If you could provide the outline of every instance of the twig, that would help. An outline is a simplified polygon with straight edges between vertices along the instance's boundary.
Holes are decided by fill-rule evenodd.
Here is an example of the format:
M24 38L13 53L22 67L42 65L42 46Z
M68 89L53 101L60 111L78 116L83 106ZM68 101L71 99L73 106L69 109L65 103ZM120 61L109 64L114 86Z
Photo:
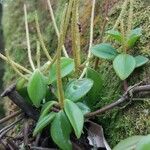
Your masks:
M29 30L27 18L27 11L25 3L24 5L24 10L25 22L26 36L27 41L28 55L29 61L32 69L35 70L35 67L33 63L31 52L30 42L29 35Z
M20 96L18 92L17 92L15 88L16 88L15 84L12 85L5 90L1 95L3 97L8 96L21 110L30 117L35 120L38 120L39 114L39 112L34 108L30 105L26 103L26 101L21 97L23 96Z
M49 9L50 14L54 28L57 35L59 38L60 35L56 22L53 11L52 6L50 0L47 0L47 2ZM63 50L64 56L68 58L69 57L66 50L64 45L62 46Z
M30 146L30 149L33 150L55 150L57 149L50 148L46 148L40 147Z
M36 139L34 145L34 146L38 146L40 138L41 138L41 133L39 133L36 137Z
M141 92L145 92L150 91L150 84L141 86L137 86L137 84L133 86L128 88L128 89L123 95L120 99L108 105L107 105L104 107L100 109L93 112L88 113L84 116L88 118L94 117L103 113L114 108L122 103L123 103L129 99L131 98L131 94L133 94Z
M29 120L25 119L24 126L23 135L24 133L24 146L26 147L28 144L28 138L29 126L28 121Z
M91 57L91 50L90 50L92 46L93 42L93 32L94 20L94 16L95 6L96 0L93 0L92 5L91 17L90 32L90 38L89 47L88 54L86 62L85 67L80 77L79 78L79 79L83 78L86 72L89 65L89 61Z
M10 115L6 117L1 119L0 122L0 124L4 123L9 120L23 113L22 112L20 109L19 111L17 111Z
M0 130L0 140L4 135L5 134L19 122L24 118L22 117L18 119L12 123L6 126ZM9 130L8 131L8 129L9 129Z
M19 147L12 141L14 140L7 139L7 143L10 149L11 150L19 150Z

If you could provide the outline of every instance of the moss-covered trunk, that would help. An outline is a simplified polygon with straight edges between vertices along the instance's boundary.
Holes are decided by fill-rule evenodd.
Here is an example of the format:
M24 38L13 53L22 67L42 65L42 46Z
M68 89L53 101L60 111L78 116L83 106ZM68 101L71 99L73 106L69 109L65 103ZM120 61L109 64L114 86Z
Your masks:
M105 133L106 137L111 145L113 146L120 140L132 135L139 134L146 134L150 133L150 119L149 110L150 103L147 101L138 101L131 104L124 108L119 108L103 115L99 117L98 122L103 126ZM4 27L6 44L6 48L11 51L11 56L18 62L27 65L27 62L25 61L27 53L25 35L23 8L24 0L14 1L9 2L5 5L4 12ZM50 52L56 49L57 39L51 21L46 3L42 0L37 1L33 0L34 1L26 0L27 5L29 24L31 45L33 56L35 52L37 36L35 30L34 11L37 10L41 26L41 29L47 46ZM150 19L150 5L147 1L139 0L135 0L134 7L133 28L137 27L141 27L143 30L143 35L138 44L135 48L131 53L136 54L143 54L150 58L150 46L149 42L150 38L150 27L149 23ZM119 98L119 97L123 92L122 83L119 79L115 74L111 66L108 62L100 61L99 72L103 75L104 81L104 86L102 94L102 98L97 105L97 107L101 107ZM90 14L91 8L91 0L81 0L80 15L80 22L82 30L81 33L81 43L82 51L86 51L88 49L89 35ZM94 43L98 43L100 36L100 31L102 24L101 15L104 10L99 1L97 1L96 8L95 22L94 31ZM132 76L128 80L130 86L146 78L148 83L149 79L150 69L150 64L147 64L144 68L136 70ZM115 21L119 14L122 1L112 1L113 8L109 11L109 22L107 27L108 29L112 28ZM53 6L55 13L58 25L61 17L63 7L65 3L65 0L53 0ZM6 65L6 70L4 78L5 85L17 79L15 73ZM71 49L69 37L66 41L66 45L68 52ZM11 106L7 106L8 109Z

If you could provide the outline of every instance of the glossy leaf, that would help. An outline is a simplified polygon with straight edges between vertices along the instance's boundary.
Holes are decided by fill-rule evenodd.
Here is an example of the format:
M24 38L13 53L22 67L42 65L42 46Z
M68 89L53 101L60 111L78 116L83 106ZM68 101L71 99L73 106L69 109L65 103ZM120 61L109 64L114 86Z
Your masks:
M84 114L89 113L91 111L89 107L85 104L80 102L79 102L77 103L76 103L82 112Z
M133 71L135 69L136 63L134 57L130 55L126 54L121 54L119 55L114 59L113 64L114 69L118 76L123 80L124 80L129 77L129 76Z
M135 57L136 64L136 68L141 66L145 64L149 61L149 59L143 56L140 55Z
M62 58L61 59L61 77L64 77L71 73L74 69L74 60L70 58L66 58L64 57ZM56 65L56 61L51 67L49 73L49 84L50 84L55 81L56 81L57 77Z
M55 117L56 113L52 112L51 113L47 115L42 118L40 118L36 125L35 130L34 128L33 136L34 136L41 132L46 126L50 124Z
M110 30L106 32L106 34L110 35L110 36L119 42L122 42L122 38L123 40L121 33L119 31L115 30Z
M66 98L65 102L64 109L67 116L75 132L75 136L76 134L77 138L80 138L83 128L84 120L83 114L79 107L73 102L71 100L67 100Z
M56 101L48 101L50 102L46 102L43 106L41 112L40 119L41 119L45 116L50 112L50 110L54 104L58 104L57 103Z
M76 101L77 101L87 94L89 92L93 85L93 81L91 79L83 78L85 79L80 79L71 81L67 86L65 92L65 98L66 98L75 102Z
M46 82L46 79L42 73L38 70L35 70L30 79L29 78L29 82L27 88L27 89L29 96L32 101L33 104L37 107L39 107L42 100L45 97L46 93L47 86Z
M72 129L71 125L65 113L63 112L65 111L61 111L58 113L57 114L51 125L51 136L53 140L59 147L60 148L63 150L72 150L72 144L70 140L70 136Z
M142 35L141 30L142 32L141 28L136 28L135 30L134 28L128 36L127 39L127 46L130 48L134 46L136 42L140 37Z
M144 136L133 136L128 138L124 140L123 140L116 146L115 146L113 150L133 150L134 147L134 150L137 144L143 137Z
M103 84L102 76L97 72L94 70L90 68L87 69L87 73L86 77L93 80L94 83L93 86L87 96L88 100L87 98L87 101L86 101L89 106L90 106L94 105L99 98L99 96L101 92Z
M118 54L115 48L114 48L108 43L104 43L96 45L91 48L91 51L93 55L98 57L101 58L113 60L117 55Z
M146 135L148 136L143 137L138 143L136 146L136 150L150 150L150 135Z

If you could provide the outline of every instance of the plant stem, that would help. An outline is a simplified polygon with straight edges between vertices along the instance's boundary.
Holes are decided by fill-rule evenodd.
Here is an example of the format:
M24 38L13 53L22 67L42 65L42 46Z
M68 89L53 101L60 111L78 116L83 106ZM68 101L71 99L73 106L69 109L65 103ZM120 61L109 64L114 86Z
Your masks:
M25 22L26 36L27 42L28 54L28 58L32 69L35 70L35 67L33 63L31 52L30 42L29 35L29 31L27 17L27 11L25 3L24 5L24 10Z
M36 55L37 64L37 68L40 68L40 45L38 41L37 40L37 44Z
M51 63L52 59L51 56L50 56L48 51L44 43L40 29L40 24L39 26L38 17L36 13L35 16L36 28L39 40L43 50L46 56Z
M92 5L91 17L90 30L90 38L89 47L88 54L85 66L85 68L84 68L82 73L80 77L79 78L79 79L83 78L86 72L89 65L89 63L91 56L91 50L90 50L92 46L93 42L93 35L94 21L94 16L95 6L96 0L93 0Z
M71 13L71 11L70 11L72 7L72 1L73 0L69 1L68 9L65 8L67 7L65 7L62 19L61 27L60 32L60 36L58 40L57 55L56 54L57 58L56 62L57 68L57 84L58 94L60 106L62 109L64 106L64 94L62 82L61 73L61 49L64 42L64 39L66 35L67 28L68 26Z
M128 23L127 34L129 34L131 29L132 29L132 25L133 13L133 8L134 0L130 0L130 6L128 19Z
M72 10L72 20L71 25L72 41L72 47L73 55L75 63L75 70L77 74L78 70L78 69L81 63L80 52L80 36L78 24L78 14L79 0L74 0L74 2Z
M47 0L47 2L49 9L50 14L54 28L57 35L59 38L60 34L56 23L56 19L55 19L52 7L51 2L50 0ZM64 56L68 58L69 57L66 50L64 44L62 47L64 55Z
M17 63L12 60L11 59L11 63L12 63L19 69L27 73L27 74L31 74L32 72L24 67ZM6 62L10 64L10 63L7 57L4 56L4 55L0 53L0 58Z

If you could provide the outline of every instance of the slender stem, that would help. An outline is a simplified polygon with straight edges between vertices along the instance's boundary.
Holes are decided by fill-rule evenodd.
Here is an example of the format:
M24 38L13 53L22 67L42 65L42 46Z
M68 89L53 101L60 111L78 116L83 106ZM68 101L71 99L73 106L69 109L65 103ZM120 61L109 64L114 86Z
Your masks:
M74 0L74 2L72 10L72 18L71 27L72 33L71 31L72 35L72 47L73 55L75 63L75 69L77 73L79 68L79 67L81 63L80 52L80 36L78 24L78 14L79 0Z
M47 2L49 9L50 14L54 28L57 35L59 38L60 35L56 22L54 15L53 8L52 10L51 0L47 0ZM68 58L69 57L66 50L64 45L62 46L63 50L64 56Z
M28 54L28 58L32 69L35 70L35 67L32 59L31 50L30 43L29 34L29 30L27 18L27 11L25 3L24 5L24 12L25 22L26 36L27 42Z
M10 61L19 69L27 73L27 74L31 74L32 72L24 67L17 63L12 60ZM6 62L10 64L10 62L9 62L7 57L0 53L0 58L4 60Z
M38 17L36 13L35 16L36 28L39 40L43 50L46 56L51 63L52 59L44 43L40 29L40 24L39 26Z
M64 36L65 38L66 31L64 31L65 22L64 20L66 13L66 7L63 14L62 24L61 22L60 36L58 40L57 55L56 66L57 64L56 72L57 70L57 86L58 92L59 102L62 109L64 106L64 94L62 82L61 75L61 50L64 40Z
M129 0L125 0L122 6L122 8L119 16L116 22L115 23L114 28L113 26L113 30L116 29L120 22L123 17L124 17L125 13Z
M6 55L9 62L14 71L20 76L26 80L28 80L28 78L20 72L18 68L13 64L11 58L10 58L8 50L4 51L6 52Z
M37 66L37 68L40 68L40 55L41 57L40 52L40 45L38 41L37 40L37 45L36 54Z
M127 33L128 35L131 29L132 29L132 25L133 13L133 8L134 0L130 0L130 6L128 20L128 24Z
M93 0L92 5L91 17L90 30L90 38L89 47L88 54L86 62L85 67L80 77L79 78L79 79L83 78L86 72L89 65L89 61L91 57L91 50L90 50L92 46L93 42L93 34L94 20L94 16L95 6L96 0Z

